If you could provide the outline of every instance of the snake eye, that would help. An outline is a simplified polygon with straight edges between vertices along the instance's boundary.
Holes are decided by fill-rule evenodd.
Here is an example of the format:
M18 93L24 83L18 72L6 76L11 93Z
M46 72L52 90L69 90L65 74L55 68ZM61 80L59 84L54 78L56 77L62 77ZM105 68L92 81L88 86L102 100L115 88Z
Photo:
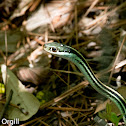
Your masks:
M57 52L57 48L53 47L49 49L53 52Z

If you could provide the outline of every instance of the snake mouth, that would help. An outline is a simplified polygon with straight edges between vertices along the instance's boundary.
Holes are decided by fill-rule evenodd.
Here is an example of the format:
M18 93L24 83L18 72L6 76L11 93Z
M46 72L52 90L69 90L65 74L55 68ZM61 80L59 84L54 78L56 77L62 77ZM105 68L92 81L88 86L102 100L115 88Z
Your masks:
M43 47L46 48L47 48L46 44L44 44Z

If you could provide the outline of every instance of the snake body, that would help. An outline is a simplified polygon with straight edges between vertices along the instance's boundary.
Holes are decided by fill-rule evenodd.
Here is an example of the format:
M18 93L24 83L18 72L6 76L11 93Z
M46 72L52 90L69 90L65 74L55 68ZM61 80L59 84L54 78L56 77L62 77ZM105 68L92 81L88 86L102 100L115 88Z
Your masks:
M97 78L88 64L85 59L78 51L71 47L66 45L54 42L51 43L46 43L44 46L44 50L58 57L60 57L68 60L74 63L84 75L89 82L92 87L98 92L107 98L108 98L115 103L117 107L118 107L120 111L123 116L123 119L126 125L126 100L116 91L108 86L104 84Z

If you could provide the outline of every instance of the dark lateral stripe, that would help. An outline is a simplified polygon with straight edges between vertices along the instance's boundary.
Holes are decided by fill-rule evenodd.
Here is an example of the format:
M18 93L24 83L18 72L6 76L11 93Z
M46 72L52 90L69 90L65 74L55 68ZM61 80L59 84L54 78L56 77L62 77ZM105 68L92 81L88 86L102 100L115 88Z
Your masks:
M125 115L126 110L125 106L126 108L126 103L125 99L121 99L123 98L121 97L116 93L112 90L114 89L111 90L109 86L107 89L106 85L105 87L103 83L102 85L102 81L101 83L95 76L90 67L86 61L81 54L80 54L75 50L71 49L70 52L71 53L75 54L75 55L81 59L77 60L79 59L75 59L77 62L85 68L85 64L86 66L88 69L89 70L85 69L86 73L87 75L88 73L88 75L94 84L97 86L98 90L97 90L99 93L103 91L103 93L104 91L106 95L102 94L104 93L101 94L108 98L111 97L116 100L116 103L117 101L119 106L120 104L121 109L124 109L122 110ZM108 94L109 96L110 97L107 96ZM91 85L93 86L92 83Z

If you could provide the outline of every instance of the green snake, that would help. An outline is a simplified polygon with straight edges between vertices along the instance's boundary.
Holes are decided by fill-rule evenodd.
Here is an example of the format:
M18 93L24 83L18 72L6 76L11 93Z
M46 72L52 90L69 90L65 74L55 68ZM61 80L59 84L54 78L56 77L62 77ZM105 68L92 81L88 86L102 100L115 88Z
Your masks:
M118 107L120 111L123 116L123 119L126 125L126 101L118 92L104 84L97 78L88 64L85 59L78 51L71 47L60 43L54 42L50 43L48 43L44 44L44 50L58 57L60 57L68 60L69 61L73 62L79 69L84 75L89 82L92 87L98 92L107 98L108 98L115 103L117 107Z

